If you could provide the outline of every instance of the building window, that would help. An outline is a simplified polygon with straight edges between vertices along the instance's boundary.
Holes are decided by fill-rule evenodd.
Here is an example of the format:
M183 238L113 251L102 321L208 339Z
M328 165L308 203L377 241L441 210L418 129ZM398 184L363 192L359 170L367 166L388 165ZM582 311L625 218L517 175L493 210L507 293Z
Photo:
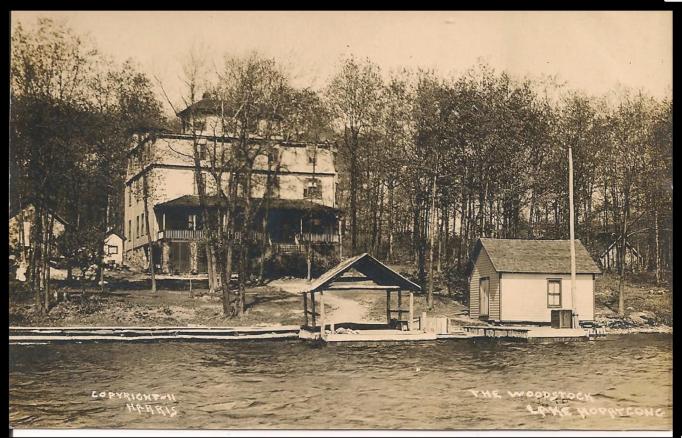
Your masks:
M143 235L144 236L146 231L145 222L145 216L143 212L141 215L141 235Z
M561 279L548 279L548 287L547 304L548 308L561 308Z
M128 206L130 207L132 204L132 184L128 186Z
M197 150L198 156L200 160L206 160L207 158L207 144L206 139L199 139L197 142Z
M321 181L316 178L308 178L306 185L304 189L304 198L313 198L320 199L322 198L321 187Z
M140 235L140 219L139 215L137 216L136 217L136 237L139 237Z
M108 254L110 255L114 254L118 254L118 248L117 246L109 245L108 248Z
M197 119L195 119L193 123L194 131L197 132L202 132L204 131L206 127L206 123L205 120Z
M131 239L132 239L133 235L132 234L132 222L130 219L128 222L128 238Z
M479 316L489 316L490 302L490 284L489 277L483 277L479 279Z
M196 215L192 214L190 215L188 215L188 229L191 230L195 230L196 228Z

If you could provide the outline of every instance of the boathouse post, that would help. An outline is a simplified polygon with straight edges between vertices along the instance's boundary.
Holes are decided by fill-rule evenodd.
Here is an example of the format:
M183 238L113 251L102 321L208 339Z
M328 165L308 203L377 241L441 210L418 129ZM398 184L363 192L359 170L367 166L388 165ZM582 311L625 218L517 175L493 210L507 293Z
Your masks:
M413 309L414 300L414 296L412 292L410 292L409 295L409 310L408 329L410 330L414 329L413 328L414 310Z
M398 289L398 304L397 308L398 312L398 320L401 321L402 321L402 313L403 315L402 308L402 300L401 296L402 290L400 289Z
M307 292L306 291L303 295L304 314L305 322L305 327L308 327L308 321L309 323L308 314L307 296Z
M325 326L325 315L324 306L323 295L323 291L320 291L319 295L320 297L320 332L321 337L324 338Z
M316 305L315 301L314 292L310 292L311 296L312 317L312 327L315 327L316 325Z

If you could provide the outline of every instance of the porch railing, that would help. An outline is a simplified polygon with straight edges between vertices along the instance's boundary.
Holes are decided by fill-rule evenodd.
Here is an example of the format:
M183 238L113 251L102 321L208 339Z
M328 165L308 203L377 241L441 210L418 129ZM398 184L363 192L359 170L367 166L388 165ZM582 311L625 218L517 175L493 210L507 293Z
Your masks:
M167 239L190 240L202 239L207 236L205 230L197 230L175 229L168 229L166 230L162 230L158 232L158 239ZM246 233L238 232L234 233L234 240L241 241L244 234L246 234L252 241L262 241L264 234L261 232L252 231Z
M315 234L304 233L296 235L296 241L302 243L306 243L310 241L313 243L339 243L339 238L338 234Z

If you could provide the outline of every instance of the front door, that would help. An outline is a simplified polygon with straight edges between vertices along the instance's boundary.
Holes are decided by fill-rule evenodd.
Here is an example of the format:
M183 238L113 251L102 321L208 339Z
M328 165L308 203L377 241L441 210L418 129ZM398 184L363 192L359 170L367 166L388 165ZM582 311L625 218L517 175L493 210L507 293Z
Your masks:
M480 278L479 289L479 300L480 309L479 316L484 317L489 317L490 288L489 290L489 278Z
M170 242L169 246L170 252L169 256L170 268L171 273L186 273L190 271L190 257L189 242Z

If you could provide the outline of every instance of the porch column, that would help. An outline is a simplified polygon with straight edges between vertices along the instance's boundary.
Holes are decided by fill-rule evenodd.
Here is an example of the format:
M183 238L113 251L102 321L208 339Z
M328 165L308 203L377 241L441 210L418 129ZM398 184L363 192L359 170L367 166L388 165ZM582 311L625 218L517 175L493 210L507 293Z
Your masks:
M402 320L402 299L401 295L402 291L403 290L399 289L397 294L398 296L398 305L397 309L399 310L398 315L398 320Z
M410 292L409 295L409 310L408 329L411 330L413 329L414 312L413 307L414 301L414 297L412 292Z
M162 215L162 231L165 231L166 229L166 216L165 211Z
M198 271L198 245L196 241L191 241L189 245L190 255L190 272L194 273Z
M325 334L325 314L323 296L323 291L320 291L320 333L322 338L324 338Z
M161 245L162 270L162 271L168 273L170 269L170 246L168 242L167 241L163 241L162 240Z
M342 229L340 220L337 220L338 231L339 237L339 259L343 261L343 248Z
M387 324L391 325L390 324L391 320L390 303L391 298L390 296L391 292L390 290L386 290L386 310Z
M308 327L308 311L307 296L307 292L304 292L303 295L304 316L305 323L305 327Z

